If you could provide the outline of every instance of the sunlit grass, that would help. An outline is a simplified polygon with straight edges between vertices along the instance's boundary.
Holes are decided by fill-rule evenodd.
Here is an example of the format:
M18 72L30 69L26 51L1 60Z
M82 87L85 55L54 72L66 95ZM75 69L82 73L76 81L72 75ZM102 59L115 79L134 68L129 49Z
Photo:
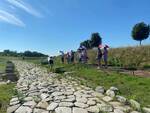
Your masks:
M13 89L15 85L16 84L9 84L7 85L0 85L0 113L6 113L6 110L8 105L11 98L14 94L13 91L14 93Z

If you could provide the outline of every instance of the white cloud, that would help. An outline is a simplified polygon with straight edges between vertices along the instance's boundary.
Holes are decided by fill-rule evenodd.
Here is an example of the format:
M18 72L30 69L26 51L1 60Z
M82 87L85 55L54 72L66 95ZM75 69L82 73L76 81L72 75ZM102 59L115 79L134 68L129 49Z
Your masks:
M4 22L18 26L23 27L25 27L25 24L18 18L14 15L7 12L3 10L0 10L0 21Z
M41 17L43 16L30 5L26 3L21 0L5 0L8 2L16 7L17 7L27 12L28 13L37 17Z

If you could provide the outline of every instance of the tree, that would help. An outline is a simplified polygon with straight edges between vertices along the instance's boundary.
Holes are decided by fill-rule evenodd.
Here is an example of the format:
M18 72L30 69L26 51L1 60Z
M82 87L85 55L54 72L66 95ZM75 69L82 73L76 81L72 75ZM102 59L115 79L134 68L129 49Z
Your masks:
M84 46L88 49L92 48L91 47L91 41L90 40L86 40L82 42L81 41L80 46Z
M99 34L100 33L92 33L91 38L91 47L98 47L100 43L101 44L102 43L102 39Z
M134 40L140 41L140 46L143 39L144 40L148 38L149 36L150 30L150 26L146 24L143 22L139 23L137 23L133 28L132 32L132 36Z

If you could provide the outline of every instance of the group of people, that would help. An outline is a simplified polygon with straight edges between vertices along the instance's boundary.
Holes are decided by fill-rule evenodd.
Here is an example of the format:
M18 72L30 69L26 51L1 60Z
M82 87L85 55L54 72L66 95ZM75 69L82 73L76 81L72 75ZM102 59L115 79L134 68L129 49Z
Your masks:
M79 63L87 63L88 59L87 51L86 47L82 46L80 46L77 52L78 54L78 59Z
M63 63L67 62L66 63L70 64L71 63L75 63L75 59L76 57L76 61L78 61L80 63L87 63L88 58L87 55L87 50L84 46L80 46L80 47L77 51L77 55L75 56L75 53L72 49L71 51L66 53L66 54L62 51L60 51L61 55L61 62Z
M66 53L66 56L63 51L60 51L61 55L61 59L62 63L65 63L65 58L68 64L73 63L74 63L75 58L74 60L75 57L75 53L72 49L71 51Z
M76 56L77 61L80 63L87 63L88 59L89 59L87 54L87 50L85 46L80 46L77 51L77 55L75 56L75 52L72 50L71 51L66 53L66 54L62 51L60 51L61 55L61 62L64 64L66 61L68 64L73 63L75 62L75 58ZM102 62L102 58L105 64L106 69L107 67L108 51L109 46L108 45L104 45L103 47L103 45L99 45L97 51L97 57L96 57L98 65L98 69L102 67L101 60ZM48 62L51 68L52 69L54 62L54 61L53 57L48 57Z

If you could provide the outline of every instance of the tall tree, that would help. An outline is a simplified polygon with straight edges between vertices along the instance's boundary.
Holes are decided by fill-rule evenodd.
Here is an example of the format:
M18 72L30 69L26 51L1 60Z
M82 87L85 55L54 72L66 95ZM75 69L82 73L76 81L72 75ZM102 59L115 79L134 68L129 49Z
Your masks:
M98 34L100 33L92 33L91 38L91 46L94 47L98 47L100 43L101 44L102 43L102 39L100 35Z
M132 36L134 40L140 41L140 46L143 39L144 40L148 38L149 36L150 30L150 26L146 24L143 22L139 23L137 23L133 28L132 32Z

